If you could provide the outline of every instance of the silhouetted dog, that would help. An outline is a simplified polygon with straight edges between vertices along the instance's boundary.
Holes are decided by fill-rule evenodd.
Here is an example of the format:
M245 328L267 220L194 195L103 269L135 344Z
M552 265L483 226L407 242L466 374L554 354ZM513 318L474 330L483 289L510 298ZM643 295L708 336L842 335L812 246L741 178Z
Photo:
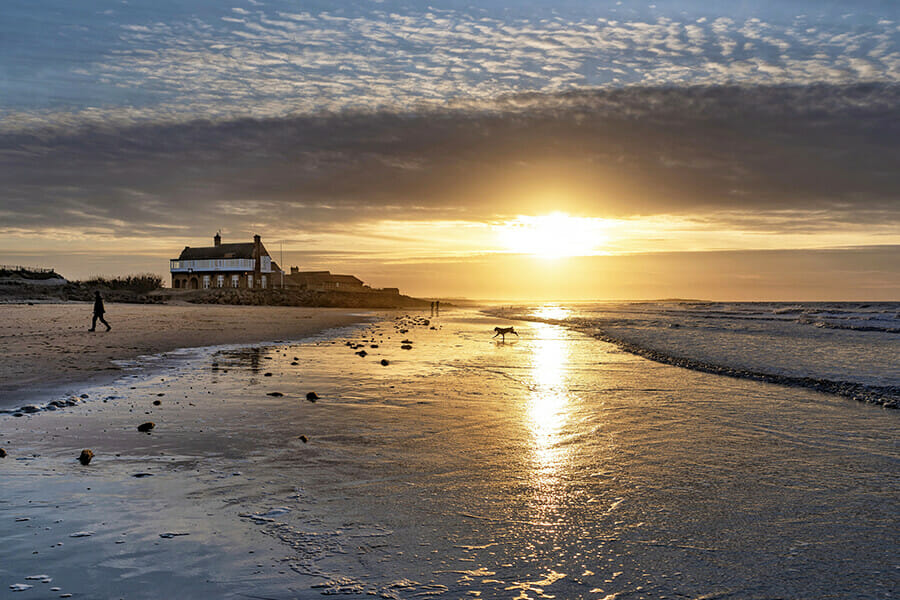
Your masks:
M515 334L518 338L518 334L512 326L504 328L498 327L494 328L495 333L494 338L498 336L498 335L502 336L502 340L505 344L505 334Z

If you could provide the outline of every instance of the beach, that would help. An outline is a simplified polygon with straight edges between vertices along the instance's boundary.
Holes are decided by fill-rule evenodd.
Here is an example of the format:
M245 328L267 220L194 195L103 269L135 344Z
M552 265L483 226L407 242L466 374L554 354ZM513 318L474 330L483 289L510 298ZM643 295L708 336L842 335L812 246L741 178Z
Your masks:
M298 339L327 328L345 325L360 319L358 310L316 308L174 304L107 304L106 318L114 328L107 333L101 323L96 332L90 333L92 304L72 302L47 304L0 304L0 337L4 350L0 355L0 409L29 403L32 399L74 390L72 386L93 380L111 381L121 374L124 365L140 356L154 355L182 348Z
M81 385L77 405L18 417L0 414L3 490L0 496L0 593L23 598L314 598L333 594L395 598L818 598L892 598L899 584L895 519L899 506L898 411L812 390L685 369L636 356L576 328L540 320L558 313L540 309L533 320L506 320L469 309L356 317L298 340L198 349L121 373L119 380ZM519 336L491 339L496 325L514 326ZM86 467L76 459L87 447L96 455ZM155 424L148 434L136 429L148 420Z

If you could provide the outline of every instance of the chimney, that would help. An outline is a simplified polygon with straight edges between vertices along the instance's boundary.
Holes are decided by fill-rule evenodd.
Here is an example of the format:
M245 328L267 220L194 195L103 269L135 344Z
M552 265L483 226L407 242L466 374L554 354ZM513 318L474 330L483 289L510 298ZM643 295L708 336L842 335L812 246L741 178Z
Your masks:
M218 231L214 237L214 246L218 247L219 246L221 245L221 237Z
M254 270L257 276L257 280L261 270L261 237L258 235L254 235L253 239L254 241L254 246L255 266Z

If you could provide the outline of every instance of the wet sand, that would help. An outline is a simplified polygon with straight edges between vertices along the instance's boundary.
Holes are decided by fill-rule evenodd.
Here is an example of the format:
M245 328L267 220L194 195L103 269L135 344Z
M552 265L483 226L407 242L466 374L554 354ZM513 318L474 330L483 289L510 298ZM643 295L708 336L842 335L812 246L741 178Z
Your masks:
M721 377L646 361L579 333L546 323L516 323L520 338L503 345L490 340L496 320L458 310L425 324L388 320L298 345L249 347L199 355L148 376L135 373L111 385L85 388L90 399L74 407L17 418L0 415L0 440L11 454L0 463L4 487L0 500L0 586L31 585L13 597L56 597L49 588L80 597L317 598L325 594L403 598L611 599L618 598L892 598L897 590L898 416L895 412L808 390ZM87 468L75 460L83 447L97 455ZM136 424L152 419L157 425L150 435L136 432ZM305 396L314 389L321 398L313 404Z
M91 323L92 303L67 303L63 304L0 304L0 391L0 408L19 406L41 397L73 390L88 381L111 381L122 373L120 362L130 361L139 356L156 354L182 348L228 344L242 344L274 340L296 340L330 327L342 326L360 320L359 310L252 306L107 304L106 318L113 328L108 333L100 322L95 333L88 332Z

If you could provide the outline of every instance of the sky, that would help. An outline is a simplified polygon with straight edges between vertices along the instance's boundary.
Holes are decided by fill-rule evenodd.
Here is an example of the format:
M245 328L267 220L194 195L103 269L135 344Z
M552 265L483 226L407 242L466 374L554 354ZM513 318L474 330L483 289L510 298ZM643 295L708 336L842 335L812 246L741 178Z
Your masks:
M148 272L164 274L184 246L208 246L217 230L226 242L248 241L257 233L281 265L355 274L373 286L396 286L413 295L521 300L574 300L682 297L730 300L899 300L900 280L900 3L893 1L657 2L483 2L91 1L6 0L0 4L0 263L54 267L68 278Z

